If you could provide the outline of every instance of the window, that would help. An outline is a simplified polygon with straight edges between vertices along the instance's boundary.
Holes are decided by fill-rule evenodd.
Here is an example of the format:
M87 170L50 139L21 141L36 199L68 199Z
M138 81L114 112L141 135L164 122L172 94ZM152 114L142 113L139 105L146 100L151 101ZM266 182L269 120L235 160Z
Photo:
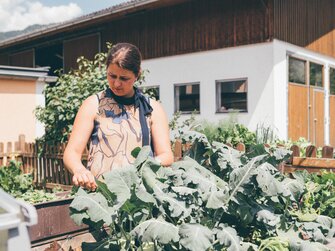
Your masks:
M148 86L144 87L139 87L139 88L142 92L146 94L152 98L156 99L154 100L159 100L160 98L160 90L159 86Z
M187 84L179 84L175 85L174 91L175 99L175 112L179 111L183 113L190 113L196 110L196 111L200 112L200 84L198 83L191 83Z
M329 78L330 86L330 95L335 95L335 70L334 68L330 68L329 73L330 71L330 80Z
M310 84L311 86L315 86L322 87L323 85L323 76L322 78L323 72L323 65L315 64L317 63L310 62Z
M236 80L232 80L216 81L216 112L220 113L223 112L237 111L240 112L247 112L247 79L240 79Z
M290 57L289 58L289 82L293 83L306 84L306 62L302 60Z

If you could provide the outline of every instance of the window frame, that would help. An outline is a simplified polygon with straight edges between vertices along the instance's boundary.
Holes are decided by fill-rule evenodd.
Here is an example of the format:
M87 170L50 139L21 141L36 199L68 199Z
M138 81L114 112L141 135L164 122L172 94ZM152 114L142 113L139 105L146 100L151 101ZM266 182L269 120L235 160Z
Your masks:
M290 55L288 55L287 70L287 74L288 82L294 84L302 85L307 86L309 85L309 74L310 76L309 63L310 61L306 59L297 57ZM290 60L291 58L298 61L304 62L304 83L302 83L294 82L290 81Z
M192 113L200 114L201 110L201 101L200 97L201 89L200 81L196 81L198 82L190 82L178 83L174 84L174 113L179 112L182 114L194 114ZM199 110L187 111L181 111L180 108L180 99L179 101L180 94L178 97L178 101L177 98L177 92L176 94L177 87L185 86L189 86L187 85L199 85Z
M248 113L249 109L248 94L248 86L249 84L248 77L240 77L242 78L237 78L225 79L215 80L216 101L216 108L215 106L216 112L214 112L218 114L225 113L235 113L233 112L242 113ZM246 94L246 110L235 110L237 109L229 110L222 110L221 107L221 84L227 82L237 82L240 81L244 81L246 85Z

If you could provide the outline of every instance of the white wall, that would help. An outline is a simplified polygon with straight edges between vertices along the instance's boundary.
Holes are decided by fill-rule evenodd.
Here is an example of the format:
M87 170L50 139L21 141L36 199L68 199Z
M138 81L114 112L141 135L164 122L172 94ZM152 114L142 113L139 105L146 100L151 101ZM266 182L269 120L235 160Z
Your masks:
M329 66L335 67L335 59L276 39L272 42L264 43L193 53L168 57L146 60L143 63L142 67L150 71L146 78L148 86L156 85L160 85L160 95L162 103L170 119L174 112L174 84L200 82L200 108L201 112L199 116L210 121L217 121L221 119L228 118L229 114L215 113L216 108L215 80L221 80L239 78L248 78L248 113L238 113L238 121L247 126L250 130L255 130L258 124L264 124L267 126L272 126L280 139L288 139L288 55L292 55L319 63L325 66L324 74L328 74L328 70ZM325 109L325 144L329 143L329 111L328 102L326 102ZM327 89L328 91L329 80L328 76L324 76L325 84L326 99L328 98Z
M150 71L146 78L147 85L160 85L160 99L170 119L174 112L174 84L196 82L200 82L200 117L212 121L228 118L229 114L216 114L216 105L215 80L221 80L239 78L248 78L248 112L238 114L238 121L244 124L254 131L258 123L274 124L274 102L273 75L272 71L273 67L273 43L263 43L261 44L251 45L193 53L168 57L146 60L142 64L143 69L147 69Z

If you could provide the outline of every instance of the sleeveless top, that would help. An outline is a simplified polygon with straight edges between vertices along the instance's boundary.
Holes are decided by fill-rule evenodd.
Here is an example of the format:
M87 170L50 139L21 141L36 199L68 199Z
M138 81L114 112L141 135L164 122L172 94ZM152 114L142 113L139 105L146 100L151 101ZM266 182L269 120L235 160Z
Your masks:
M138 147L142 147L142 130L140 120L140 109L136 108L134 104L130 105L124 105L116 102L115 98L105 94L108 92L106 90L96 95L99 101L98 112L95 116L94 121L94 127L90 138L87 168L92 172L95 177L99 178L102 174L115 168L126 166L132 164L135 159L131 154L132 150ZM149 142L151 142L151 116L147 114L146 119L149 132Z

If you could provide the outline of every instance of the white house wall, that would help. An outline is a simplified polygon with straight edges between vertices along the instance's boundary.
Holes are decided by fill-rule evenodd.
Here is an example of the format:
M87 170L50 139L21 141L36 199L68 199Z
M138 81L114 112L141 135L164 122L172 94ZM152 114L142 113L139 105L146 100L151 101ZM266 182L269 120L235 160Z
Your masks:
M200 82L200 118L212 121L228 118L230 115L226 113L216 113L216 80L224 80L246 78L248 79L248 112L238 114L238 121L252 130L256 129L258 125L272 126L280 139L288 139L288 55L290 55L315 62L324 65L324 74L326 99L328 99L329 78L328 75L329 66L335 67L335 59L276 39L272 42L264 43L187 54L147 60L143 61L143 68L150 71L146 78L147 86L160 86L160 99L170 119L174 112L174 84L191 83L196 82ZM325 101L325 144L329 143L329 102Z
M216 113L216 80L224 80L246 78L248 79L248 112L238 114L238 121L252 130L256 130L257 124L264 123L270 125L274 125L275 119L274 113L275 109L274 101L275 99L273 81L273 43L260 43L262 44L251 45L193 53L175 56L146 60L143 63L142 68L150 71L146 78L147 86L160 85L160 99L170 119L174 112L174 84L200 82L200 117L207 120L212 121L228 118L230 115L226 113Z

